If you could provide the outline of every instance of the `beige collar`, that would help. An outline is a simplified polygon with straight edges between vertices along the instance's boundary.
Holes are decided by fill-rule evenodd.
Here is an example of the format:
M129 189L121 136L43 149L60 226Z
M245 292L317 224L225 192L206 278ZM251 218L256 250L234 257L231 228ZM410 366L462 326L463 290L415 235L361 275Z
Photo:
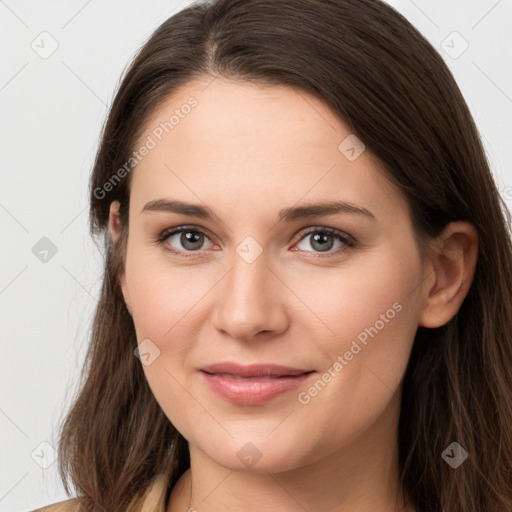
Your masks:
M166 506L166 494L169 475L166 473L159 473L153 480L142 497L133 501L129 506L126 512L165 512Z

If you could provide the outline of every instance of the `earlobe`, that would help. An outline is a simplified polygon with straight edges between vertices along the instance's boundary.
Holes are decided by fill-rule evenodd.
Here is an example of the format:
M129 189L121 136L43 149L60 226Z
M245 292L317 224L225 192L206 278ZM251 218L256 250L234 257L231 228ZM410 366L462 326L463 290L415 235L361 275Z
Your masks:
M449 224L435 240L432 254L429 258L429 262L435 276L434 284L425 290L425 295L418 323L420 326L433 328L442 326L455 316L470 288L475 272L478 250L478 237L477 232L473 225L467 222L457 221Z

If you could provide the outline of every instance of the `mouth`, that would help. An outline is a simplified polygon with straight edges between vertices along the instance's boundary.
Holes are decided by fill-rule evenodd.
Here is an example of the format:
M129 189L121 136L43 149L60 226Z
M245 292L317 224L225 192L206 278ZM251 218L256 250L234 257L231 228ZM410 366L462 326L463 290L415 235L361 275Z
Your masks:
M226 401L240 405L255 405L267 402L297 387L313 374L315 370L296 368L270 364L262 364L245 366L234 363L221 363L201 368L200 372L209 388Z
M232 362L223 362L206 366L201 368L202 371L210 374L227 375L235 377L249 378L256 377L278 377L295 376L310 372L315 370L310 369L279 365L271 363L244 365Z
M217 376L221 378L226 378L234 380L252 380L250 381L263 380L274 379L288 377L295 377L303 374L297 375L276 375L254 376L245 376L235 375L227 373L214 373L204 372L206 373Z

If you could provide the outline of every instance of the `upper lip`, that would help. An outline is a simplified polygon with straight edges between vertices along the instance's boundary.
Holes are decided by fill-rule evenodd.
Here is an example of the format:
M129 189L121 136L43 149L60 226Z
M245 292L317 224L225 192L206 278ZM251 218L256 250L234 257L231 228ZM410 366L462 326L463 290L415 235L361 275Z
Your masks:
M296 368L272 364L259 364L243 365L232 362L222 362L202 367L200 370L211 374L222 373L234 375L242 377L283 376L292 376L299 375L313 371L314 370Z

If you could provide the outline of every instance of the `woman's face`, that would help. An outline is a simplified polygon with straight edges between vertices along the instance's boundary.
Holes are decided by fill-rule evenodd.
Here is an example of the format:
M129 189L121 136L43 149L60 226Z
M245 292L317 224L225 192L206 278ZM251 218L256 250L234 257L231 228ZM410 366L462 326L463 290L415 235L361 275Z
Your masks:
M329 456L364 448L374 458L376 448L395 441L400 401L400 387L421 312L424 270L415 241L408 207L397 188L384 179L349 129L318 99L286 87L265 87L219 79L187 84L165 102L151 118L137 144L140 160L132 175L125 274L122 278L123 293L133 315L145 376L164 413L198 453L227 468L257 471L283 471L304 466ZM183 228L182 232L168 234L170 228ZM180 202L181 213L170 203Z

